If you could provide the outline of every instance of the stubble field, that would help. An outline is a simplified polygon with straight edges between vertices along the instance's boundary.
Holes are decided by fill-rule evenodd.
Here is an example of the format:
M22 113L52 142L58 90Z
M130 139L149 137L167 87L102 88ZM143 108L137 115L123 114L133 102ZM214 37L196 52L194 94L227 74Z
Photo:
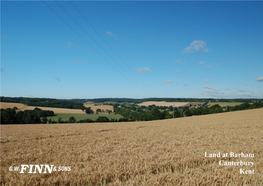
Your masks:
M1 185L128 185L263 185L263 109L257 109L201 116L145 122L109 123L34 125L1 125ZM34 165L46 164L50 165L71 167L71 171L65 172L58 172L29 174L27 170L24 174L9 171L9 166L20 166L21 164ZM255 158L228 158L218 157L211 158L205 157L205 152L210 153L253 153ZM219 166L219 160L230 161L253 161L255 166ZM254 170L254 174L240 174L240 168Z

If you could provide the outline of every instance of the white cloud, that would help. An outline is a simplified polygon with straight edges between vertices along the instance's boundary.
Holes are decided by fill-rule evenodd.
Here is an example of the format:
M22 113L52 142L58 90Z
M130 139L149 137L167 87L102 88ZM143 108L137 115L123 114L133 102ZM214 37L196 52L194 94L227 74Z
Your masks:
M206 42L200 40L196 40L194 41L190 44L191 45L187 47L181 52L184 53L192 53L196 52L201 53L207 53L209 51L208 48L204 48L206 47Z
M73 61L78 64L83 64L83 61L79 61L76 59L73 60Z
M69 46L73 46L73 43L69 42L68 43Z
M202 61L198 63L201 65L203 65L205 63Z
M106 33L107 35L111 35L113 38L118 39L112 32L108 31Z
M178 86L178 82L176 81L175 82Z
M188 86L188 83L184 82L183 84L186 86Z
M263 77L259 76L258 77L255 81L262 82L263 82Z
M176 69L175 72L182 71L180 69Z
M0 71L3 72L4 72L4 69L0 68Z
M205 83L212 81L208 79L205 79L204 82L207 82Z
M172 83L172 80L166 80L163 82L168 83Z
M58 79L56 80L60 81L60 78L56 77L53 78Z
M149 68L145 67L143 68L135 69L138 73L142 74L146 71L152 72Z
M2 35L2 38L5 39L6 39L6 35Z

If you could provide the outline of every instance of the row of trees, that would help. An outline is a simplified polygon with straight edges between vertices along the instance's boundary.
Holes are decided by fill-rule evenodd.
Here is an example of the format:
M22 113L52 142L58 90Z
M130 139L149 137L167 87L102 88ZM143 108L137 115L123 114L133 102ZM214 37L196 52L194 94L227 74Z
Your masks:
M243 103L240 105L224 107L224 108L217 104L212 106L213 107L208 107L204 108L202 107L195 109L189 109L185 111L184 115L187 116L200 115L209 114L225 112L232 111L242 110L251 109L259 108L263 107L263 102L258 102L251 104L247 103Z
M39 117L54 116L54 112L52 111L46 111L36 108L34 110L30 110L20 111L16 112L16 108L14 107L13 109L9 108L5 109L1 109L1 124L28 124L47 123L47 121L42 121L44 120Z
M29 106L50 107L63 108L76 109L80 109L85 110L86 107L83 106L83 103L75 102L66 100L62 100L45 98L33 98L15 97L16 98L8 97L1 97L0 101L3 102L21 103Z
M104 116L100 116L95 120L89 119L85 119L77 121L73 116L68 119L70 120L62 120L62 118L59 118L58 121L50 120L52 119L42 118L42 123L49 123L47 124L56 123L86 123L103 122L125 122L130 121L126 118L120 118L119 120L117 119L109 119L108 117Z

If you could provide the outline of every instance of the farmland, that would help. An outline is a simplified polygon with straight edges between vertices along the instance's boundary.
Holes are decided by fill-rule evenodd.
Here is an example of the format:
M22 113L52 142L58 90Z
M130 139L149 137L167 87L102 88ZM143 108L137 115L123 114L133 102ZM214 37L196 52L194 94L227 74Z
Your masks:
M91 108L95 113L97 109L100 109L106 111L107 110L111 110L113 113L113 106L111 105L103 105L102 103L98 104L89 102L87 102L83 104L85 107L91 107Z
M229 106L233 106L240 105L243 103L241 102L210 102L206 105L211 106L212 106L217 104L222 107Z
M104 116L110 119L117 119L124 118L121 115L117 114L118 115L112 114L108 114L104 113L106 114L56 114L55 116L47 117L47 119L51 119L57 121L58 121L59 118L62 118L62 120L66 121L70 120L68 119L73 116L78 122L78 120L89 119L95 120L100 116Z
M262 119L263 108L257 109L183 118L143 122L111 123L69 124L31 125L1 125L1 184L16 185L102 185L106 184L111 185L200 185L261 185L263 181L263 162L262 146L263 142ZM9 171L9 166L19 166L23 164L31 164L36 165L45 164L59 166L71 166L71 171L63 172L54 171L46 174L33 174L14 172ZM255 158L231 158L215 157L211 158L205 157L205 152L212 153L253 153ZM242 166L219 166L219 160L230 161L254 161L254 167ZM240 174L240 168L255 170L253 175Z
M20 103L11 103L1 102L1 108L5 109L6 108L12 108L16 106L18 109L19 110L23 111L26 110L34 110L34 108L38 107L39 109L44 110L48 110L53 111L56 115L57 113L72 114L85 114L85 112L80 109L72 109L60 108L46 107L30 106L25 105Z
M162 106L169 106L167 107L172 106L174 105L176 107L183 106L189 103L190 102L173 102L157 101L148 101L138 104L140 106L147 106L151 105Z

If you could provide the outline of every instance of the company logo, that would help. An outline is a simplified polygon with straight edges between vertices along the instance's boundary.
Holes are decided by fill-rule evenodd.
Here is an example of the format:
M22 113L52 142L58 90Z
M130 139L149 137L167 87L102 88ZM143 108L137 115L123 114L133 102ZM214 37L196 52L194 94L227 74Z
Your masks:
M11 166L9 167L9 171L15 171L21 173L28 173L32 174L39 173L52 173L54 171L71 171L71 166L57 166L59 167L52 165L23 165L19 166Z

